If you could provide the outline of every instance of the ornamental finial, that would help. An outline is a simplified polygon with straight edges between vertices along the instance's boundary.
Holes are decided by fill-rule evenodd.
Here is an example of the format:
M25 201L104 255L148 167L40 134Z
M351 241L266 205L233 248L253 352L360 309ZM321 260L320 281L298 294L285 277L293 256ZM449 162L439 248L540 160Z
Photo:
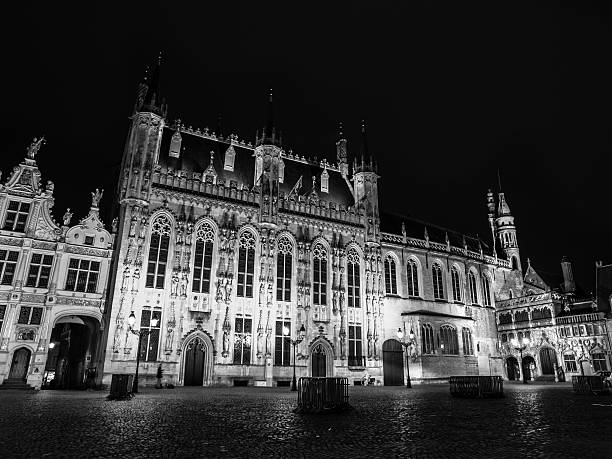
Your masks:
M27 158L33 160L35 159L35 157L39 150L41 146L45 141L44 136L39 139L35 138L33 140L27 149Z

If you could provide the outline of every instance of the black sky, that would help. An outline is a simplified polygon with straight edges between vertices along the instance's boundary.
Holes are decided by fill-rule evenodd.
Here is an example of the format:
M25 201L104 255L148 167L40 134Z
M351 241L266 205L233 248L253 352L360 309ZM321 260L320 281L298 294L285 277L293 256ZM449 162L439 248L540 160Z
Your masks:
M316 3L220 2L127 2L102 4L50 2L15 6L4 14L0 34L2 41L2 169L4 178L22 158L30 139L43 133L48 141L37 158L45 180L55 181L57 221L68 206L81 218L89 207L89 191L96 187L104 188L108 208L137 87L145 66L163 51L162 90L168 102L170 120L179 117L189 126L215 128L218 112L223 115L223 131L249 141L263 124L267 88L274 87L277 120L287 147L303 155L334 158L337 121L344 121L351 153L358 153L359 119L367 119L369 146L378 159L383 207L471 234L487 234L485 192L497 186L497 167L517 224L521 255L542 270L558 272L560 258L566 254L574 263L579 282L592 289L594 260L612 261L608 211L612 116L610 11L583 1L576 5L538 6L533 2L376 2Z

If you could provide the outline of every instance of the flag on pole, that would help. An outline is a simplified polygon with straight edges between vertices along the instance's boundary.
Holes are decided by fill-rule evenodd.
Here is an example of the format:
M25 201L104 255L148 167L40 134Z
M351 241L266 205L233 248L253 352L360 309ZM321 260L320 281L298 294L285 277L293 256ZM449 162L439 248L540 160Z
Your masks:
M300 177L297 182L292 189L289 194L290 197L292 195L302 188L302 182L303 176L300 176Z

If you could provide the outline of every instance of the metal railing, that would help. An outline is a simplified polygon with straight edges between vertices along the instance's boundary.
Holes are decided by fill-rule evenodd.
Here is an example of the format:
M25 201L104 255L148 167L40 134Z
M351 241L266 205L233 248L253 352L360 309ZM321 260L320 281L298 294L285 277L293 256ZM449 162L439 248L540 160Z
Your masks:
M318 377L300 377L298 384L298 403L297 412L314 412L339 411L350 409L348 391L348 378L344 378L334 377L330 378Z
M503 379L499 376L453 376L449 378L450 388L450 392L453 397L503 397Z

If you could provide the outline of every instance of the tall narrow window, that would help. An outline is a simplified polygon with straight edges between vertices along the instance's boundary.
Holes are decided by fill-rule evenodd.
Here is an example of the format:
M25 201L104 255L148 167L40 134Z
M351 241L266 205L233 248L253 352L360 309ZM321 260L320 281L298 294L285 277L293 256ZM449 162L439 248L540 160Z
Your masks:
M462 333L463 349L464 355L474 355L471 330L468 328L464 327L463 329L462 327Z
M234 350L233 363L241 365L250 365L251 359L252 326L252 318L237 317L235 320L235 327Z
M351 248L348 253L347 258L347 272L348 294L348 307L353 307L357 308L361 307L360 300L360 258L358 252L353 248Z
M328 173L326 168L325 168L321 175L321 192L323 192L328 193L329 191L329 173Z
M236 154L233 145L230 145L227 149L225 153L224 168L225 169L223 170L234 171L234 163Z
M286 366L290 365L291 338L290 335L286 336L284 334L284 327L290 332L291 328L291 322L287 320L286 321L280 320L276 322L275 337L275 353L274 364L278 366Z
M13 281L17 263L19 255L19 252L15 251L0 250L0 284L5 285L11 285Z
M6 230L18 232L24 232L30 208L30 203L15 201L10 201L6 213L5 223L3 229Z
M348 327L349 335L348 339L349 349L349 366L358 366L364 364L362 354L362 330L360 325L349 325Z
M68 271L66 281L65 290L80 292L95 293L97 290L97 284L100 268L100 263L101 262L81 259L71 258L69 261Z
M284 236L279 239L277 246L277 301L283 301L287 302L291 301L291 290L292 268L292 261L293 245L291 241L288 237Z
M0 305L0 332L2 331L3 325L5 319L6 309L6 305Z
M394 259L389 255L385 260L385 283L386 293L389 295L397 295L396 270L396 264Z
M327 305L327 251L323 245L317 242L313 250L313 301L314 305Z
M47 288L50 276L53 259L53 255L46 255L38 253L34 253L31 260L26 286L30 287Z
M163 215L159 215L152 225L146 283L146 287L150 288L163 289L165 279L171 231L171 224L169 218Z
M214 241L214 230L210 223L205 222L197 229L196 234L195 255L193 276L192 291L200 293L209 293L210 289L212 262Z
M161 321L161 311L154 311L147 309L143 309L141 317L141 323L140 328L141 334L144 330L145 334L140 343L140 350L139 348L140 359L144 361L157 361ZM152 327L151 319L156 317L158 321L156 327Z
M408 293L409 296L413 296L415 297L419 296L418 268L417 263L413 260L409 260L407 266Z
M440 265L435 262L432 266L432 274L434 295L434 299L444 299L443 279L442 274L442 269Z
M456 301L460 302L461 300L461 294L460 277L458 269L454 266L451 270L451 275L453 294L453 300Z
M472 271L468 272L468 280L469 288L470 300L472 304L478 304L478 299L477 288L476 277Z
M482 285L483 301L485 306L491 306L491 305L490 282L487 276L483 274L482 279Z
M421 346L423 354L435 354L435 348L433 328L432 328L431 324L421 324L420 328L421 334Z
M253 297L253 281L254 273L255 251L255 237L251 231L244 231L240 237L239 248L238 275L237 296L251 298Z
M564 354L564 358L565 370L568 372L577 372L577 366L574 354Z
M455 328L449 325L444 325L440 327L440 338L441 342L442 354L456 355L459 353L458 346L458 340L457 333Z

